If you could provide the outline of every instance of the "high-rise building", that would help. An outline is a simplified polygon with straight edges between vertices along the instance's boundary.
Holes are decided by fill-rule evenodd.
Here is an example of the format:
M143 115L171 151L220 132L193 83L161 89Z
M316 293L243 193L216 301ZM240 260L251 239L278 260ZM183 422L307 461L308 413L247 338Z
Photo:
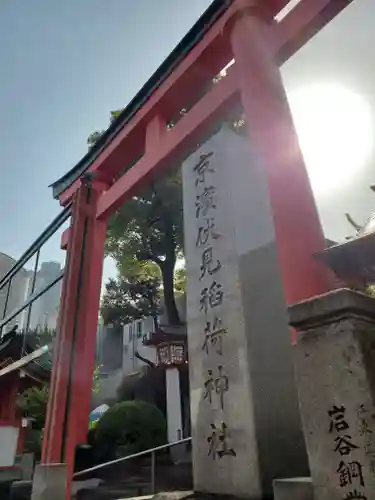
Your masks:
M10 289L7 285L0 290L0 318L1 320L22 305L26 298L29 285L30 276L30 272L22 268L13 278L10 284ZM1 252L0 253L0 279L13 267L16 262L13 258ZM16 323L21 328L23 327L20 323L23 319L24 315L21 313L10 321L3 329L3 333L8 332Z
M59 281L34 302L30 308L25 309L8 323L3 329L3 333L8 332L16 323L19 330L32 329L43 329L54 330L56 327L60 301L61 287L61 281ZM22 268L11 280L10 288L8 294L8 285L0 290L0 320L4 318L23 304L31 296L34 275L33 271ZM62 268L59 262L43 262L36 275L34 287L34 292L40 290L53 282L60 275ZM11 269L16 262L12 257L0 252L0 279Z
M61 288L61 281L54 285L32 304L29 328L32 329L38 328L42 329L46 328L52 330L56 328L58 314L60 302ZM59 275L62 269L60 263L56 262L42 262L40 269L37 273L35 285L35 292L52 283Z

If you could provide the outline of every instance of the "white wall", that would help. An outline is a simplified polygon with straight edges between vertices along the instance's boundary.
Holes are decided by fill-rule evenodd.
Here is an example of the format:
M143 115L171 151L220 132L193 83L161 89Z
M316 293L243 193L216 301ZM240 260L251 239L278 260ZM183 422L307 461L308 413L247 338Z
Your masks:
M123 333L123 362L122 366L124 374L128 374L138 370L142 366L144 366L144 362L135 357L135 352L138 352L143 357L155 363L156 363L156 348L143 345L144 336L148 337L151 332L154 332L154 326L153 319L149 317L124 326Z
M145 364L144 362L135 357L135 352L156 364L157 358L155 347L143 346L143 339L146 334L147 338L154 329L153 318L147 318L143 320L136 321L123 327L122 342L122 369L108 370L105 366L101 367L101 373L98 393L93 396L93 406L97 406L109 398L115 398L117 388L124 376L139 371ZM102 356L103 342L106 330L101 321L99 323L97 338L98 360L100 365L102 361Z
M99 389L97 393L93 394L92 401L92 407L93 409L103 403L110 399L116 398L117 394L117 389L122 379L123 375L121 369L112 372L108 374L101 374L99 382Z
M0 467L9 467L14 465L17 447L19 429L15 427L7 426L0 426Z

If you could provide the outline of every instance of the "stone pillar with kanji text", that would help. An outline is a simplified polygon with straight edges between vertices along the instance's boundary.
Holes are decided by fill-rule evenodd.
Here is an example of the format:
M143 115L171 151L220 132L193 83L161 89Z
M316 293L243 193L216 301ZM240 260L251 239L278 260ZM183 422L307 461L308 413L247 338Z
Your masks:
M217 494L226 494L249 498L259 498L272 493L272 480L276 477L305 475L308 470L293 373L291 337L278 260L272 216L264 171L257 164L247 139L224 126L182 164L184 205L185 249L187 276L187 306L191 415L193 444L194 487L196 491Z
M297 330L297 343L295 347L295 364L301 413L314 490L314 500L375 500L375 299L348 289L340 289L297 304L290 308L290 322Z

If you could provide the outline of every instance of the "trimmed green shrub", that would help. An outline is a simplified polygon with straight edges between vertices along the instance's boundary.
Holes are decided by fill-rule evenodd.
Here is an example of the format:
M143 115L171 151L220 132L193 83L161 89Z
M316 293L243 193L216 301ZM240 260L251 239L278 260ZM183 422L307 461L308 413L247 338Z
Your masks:
M101 455L110 459L128 455L165 444L167 439L166 434L166 422L164 417L160 410L155 406L143 401L136 400L121 402L116 404L108 410L100 419L95 429L95 448L101 451Z

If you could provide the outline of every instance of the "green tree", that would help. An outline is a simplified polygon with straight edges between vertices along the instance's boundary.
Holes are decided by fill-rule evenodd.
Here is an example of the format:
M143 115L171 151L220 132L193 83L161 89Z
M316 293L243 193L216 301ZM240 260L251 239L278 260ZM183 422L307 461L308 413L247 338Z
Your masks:
M34 386L27 389L18 396L17 402L17 406L23 417L31 419L32 423L33 429L38 430L42 430L44 426L47 408L49 393L49 386L47 384L40 386ZM92 391L95 393L99 391L99 367L97 366L94 371Z
M175 291L180 294L182 294L186 292L186 279L187 281L186 275L186 271L185 267L181 267L175 270Z
M114 258L121 276L116 287L114 282L109 284L109 295L113 298L117 295L117 291L128 286L128 282L133 279L146 280L160 279L162 284L162 291L164 299L164 305L169 324L180 325L180 319L175 300L174 277L175 264L183 249L182 190L182 183L180 173L175 172L159 180L151 183L129 201L110 219L107 235L106 254ZM140 308L134 308L134 301L125 299L122 303L123 309L123 321L127 318L136 318ZM91 133L87 142L91 148L102 135L104 131ZM122 109L111 112L110 123L118 117ZM108 300L106 300L102 308L105 314L109 317ZM117 307L121 301L116 299L111 302L117 306L112 309L117 310L115 316L120 317Z
M90 148L94 146L95 144L100 138L105 131L94 131L88 136L87 143L89 147ZM114 111L111 111L110 116L110 123L111 123L120 115L123 110L122 109Z
M113 257L117 264L121 276L142 278L147 279L160 277L165 309L169 324L180 325L180 319L175 300L174 274L176 262L179 256L182 256L183 244L182 193L181 178L179 174L172 174L153 183L142 190L139 194L128 201L110 220L107 235L106 248L107 254Z
M154 320L155 329L158 325L157 318L159 312L160 300L159 290L160 286L160 280L156 278L144 278L135 277L126 279L119 275L116 279L109 279L108 283L106 284L101 306L101 313L105 324L112 324L115 326L122 326L137 319L152 316Z
M34 429L39 430L43 430L48 399L48 385L44 385L40 387L36 386L32 387L26 390L18 397L17 404L18 407L24 417L32 420Z
M93 375L93 379L92 392L94 393L98 393L100 388L100 367L97 365L96 364Z
M97 448L101 450L105 458L112 458L128 455L165 444L166 440L166 424L164 416L157 407L149 403L142 401L136 400L118 403L105 412L97 424L95 431L95 444Z

